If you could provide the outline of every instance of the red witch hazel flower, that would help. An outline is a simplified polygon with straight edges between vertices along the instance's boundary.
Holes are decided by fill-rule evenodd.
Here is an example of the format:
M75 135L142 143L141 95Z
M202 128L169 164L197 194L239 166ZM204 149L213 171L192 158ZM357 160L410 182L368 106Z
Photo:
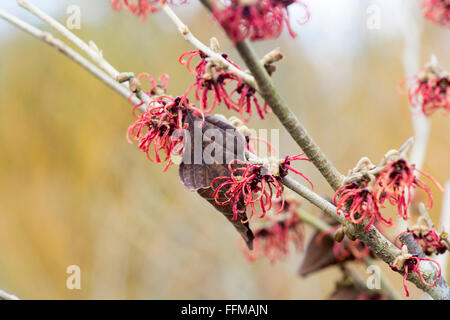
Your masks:
M429 219L428 219L421 215L418 220L416 225L410 227L405 231L399 234L395 239L394 243L399 249L402 246L398 243L398 239L403 235L409 233L413 236L417 243L421 248L424 253L428 256L436 254L442 254L450 249L450 245L448 241L448 234L445 232L438 234L434 229L432 224Z
M171 158L172 155L181 155L183 150L183 144L182 135L175 135L174 132L185 128L183 125L183 120L186 113L186 108L179 107L180 98L174 99L170 97L162 97L151 102L148 107L129 128L127 134L128 141L132 144L132 140L139 141L138 146L147 156L150 161L159 163L168 161L164 171L166 171L172 163ZM155 155L153 160L150 153ZM137 105L132 112L137 108L141 105ZM162 158L160 153L163 154Z
M415 255L410 254L404 245L402 249L402 254L397 257L396 258L391 266L394 271L404 272L403 283L406 294L406 297L409 297L409 292L407 286L406 280L409 273L416 273L420 278L421 282L425 285L429 287L434 287L438 281L436 280L441 277L441 269L440 265L437 261L427 258L422 258ZM437 279L436 278L432 284L428 283L424 278L420 270L420 263L423 261L428 261L435 264L439 271L438 272Z
M180 63L187 66L188 71L196 75L196 80L186 91L183 96L183 100L187 100L188 93L195 89L195 99L199 102L202 112L207 113L211 113L217 105L224 103L227 109L237 111L240 115L242 120L246 122L251 118L254 107L261 119L264 119L264 115L271 111L265 102L262 108L256 96L256 90L244 82L239 76L232 72L228 71L226 66L219 65L217 61L214 61L202 52L197 50L183 53L179 59ZM198 56L200 60L193 71L190 66L193 59ZM229 59L226 54L221 54L226 60L240 70L242 69ZM218 48L217 42L213 37L212 42L212 48ZM230 86L234 86L234 90L229 89Z
M376 222L381 222L389 226L392 224L391 219L387 220L381 214L376 198L371 191L373 187L373 181L356 181L350 184L347 184L338 189L334 197L334 202L337 207L338 214L344 213L345 218L353 223L361 224L365 218L369 220L365 230L369 230L372 224Z
M157 83L151 75L147 73L141 73L136 77L140 82L141 78L147 78L152 86L151 90L147 91L144 91L147 95L152 96L161 96L166 94L169 77L167 74L162 74L158 79L161 83Z
M229 72L225 72L210 61L208 57L202 51L190 51L180 55L179 62L182 64L186 64L188 70L196 75L196 82L189 87L183 96L183 99L187 99L187 96L191 90L195 88L195 99L200 102L200 107L204 113L211 113L217 105L223 102L229 110L234 108L234 104L225 88L225 85L236 79L236 76ZM198 55L201 59L193 71L191 69L190 64L192 59ZM187 61L183 60L187 55L188 57ZM210 92L212 95L212 100L209 96Z
M112 5L113 9L117 11L121 10L123 7L130 11L134 15L137 17L141 17L144 22L147 16L147 15L159 11L165 4L174 5L178 5L185 4L189 1L185 0L110 0Z
M284 197L283 195L284 187L281 183L281 180L291 168L287 163L292 160L304 160L309 161L309 159L296 157L288 157L284 160L281 160L272 158L264 160L262 164L254 164L237 160L232 161L227 165L231 176L225 176L217 177L212 181L211 186L214 190L214 198L217 204L222 205L226 205L233 204L233 220L237 219L238 214L243 212L250 206L251 212L247 220L241 222L245 223L255 215L263 218L272 207L272 199L273 197L282 203L276 213L282 212L284 208ZM244 204L244 209L239 210L238 205L242 200ZM222 199L222 193L225 197L225 200Z
M380 206L382 206L387 199L392 205L397 206L399 215L406 221L408 218L408 209L412 201L411 193L414 189L419 188L423 190L427 193L429 202L429 207L432 208L433 201L429 187L421 180L415 176L415 172L417 172L431 180L441 191L444 191L440 184L429 175L419 170L413 165L409 165L406 160L401 158L399 159L390 161L383 167L376 180L373 192Z
M304 7L306 12L306 16L305 23L309 18L309 13L306 6L301 2L297 0L215 0L212 4L214 16L222 26L232 40L236 43L248 38L252 41L265 39L278 38L286 25L291 36L295 38L295 34L291 28L289 18L288 6L292 4L298 4Z
M261 228L255 232L255 238L253 244L253 251L251 251L245 246L242 247L243 252L250 261L253 261L257 259L262 255L268 258L271 263L273 263L285 257L289 254L289 245L293 244L298 251L302 250L303 246L304 235L303 224L296 212L285 211L281 216L282 219L271 217L269 226ZM287 201L284 208L289 207L291 202ZM295 207L297 204L293 204Z
M433 57L431 62L426 65L425 70L422 71L412 79L415 82L409 87L408 92L410 103L413 108L420 108L423 113L427 116L429 116L439 109L444 110L445 114L450 113L450 78L449 73L441 68L437 63L435 57Z
M144 91L154 99L148 104L146 110L139 116L135 115L135 110L143 105L143 103L138 104L133 108L132 113L138 119L128 128L127 135L128 142L138 141L138 146L147 156L150 161L159 163L168 161L164 171L166 171L172 163L171 156L181 156L184 147L182 130L187 128L189 124L183 123L188 112L192 112L196 115L201 114L200 110L191 105L179 97L174 98L170 96L165 95L168 81L168 75L164 74L158 80L162 83L157 83L152 76L146 73L142 73L136 77L138 78L130 80L134 85L140 89L141 85L139 79L145 77L150 81L152 88L148 91Z
M450 0L426 0L422 2L423 13L426 18L431 21L444 27L450 28Z

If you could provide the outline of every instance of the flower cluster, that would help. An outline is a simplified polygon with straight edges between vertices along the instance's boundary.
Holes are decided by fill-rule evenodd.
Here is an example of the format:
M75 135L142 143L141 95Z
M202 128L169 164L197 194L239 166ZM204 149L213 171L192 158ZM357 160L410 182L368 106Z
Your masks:
M179 62L187 67L188 71L195 75L195 81L186 91L183 96L183 99L187 99L188 94L193 90L195 91L195 99L199 102L202 112L207 113L211 113L218 104L223 103L229 110L233 110L239 113L243 121L246 122L250 119L254 108L262 120L267 113L271 110L266 103L261 107L256 96L256 90L244 82L239 76L232 72L228 71L226 66L219 65L201 51L197 50L183 53L179 58ZM201 59L192 71L191 67L191 61L197 56ZM221 54L225 59L239 69L240 67L227 58L227 54Z
M417 172L431 180L441 191L444 191L438 182L431 176L419 170L413 165L408 164L406 160L401 158L387 163L379 174L373 189L373 193L380 207L384 207L384 203L387 199L392 205L397 206L399 215L406 221L408 218L408 209L412 201L412 197L406 195L411 195L414 189L418 188L424 190L428 197L429 207L431 208L433 204L433 199L430 192L430 188L420 179L416 177L415 172Z
M394 243L399 249L401 246L398 242L399 238L403 235L408 233L412 235L422 250L427 256L431 256L437 254L442 254L449 250L450 248L448 240L447 241L448 236L445 232L438 234L434 228L429 220L421 216L418 221L417 224L409 228L405 231L401 233L395 238ZM423 221L426 223L421 223Z
M166 90L168 79L168 75L162 75L159 79L163 83L157 83L149 74L143 73L137 76L138 81L143 77L149 79L152 87L149 91L144 91L154 98L147 106L146 110L139 116L135 115L135 110L139 107L143 105L143 103L138 104L133 108L132 113L138 119L128 128L127 135L128 142L138 141L138 145L139 149L145 152L149 160L157 163L168 162L164 170L165 172L172 163L171 156L181 156L183 151L183 136L180 131L187 128L188 124L183 123L188 111L199 114L199 110L186 102L182 102L180 97L173 98L164 94Z
M409 297L409 293L406 282L408 274L413 273L417 274L423 284L429 287L433 287L437 284L437 279L441 277L441 268L438 262L434 260L427 258L423 258L408 253L406 247L404 246L401 255L396 258L391 266L394 271L404 272L403 283L407 298ZM439 270L436 278L433 283L428 283L424 278L420 270L420 263L423 261L428 261L435 264Z
M112 5L113 9L117 11L121 10L123 7L128 10L137 17L141 17L144 22L147 16L147 15L159 11L165 4L174 5L178 5L185 4L189 1L185 0L125 0L110 0Z
M274 217L270 217L268 226L261 228L255 232L255 238L253 244L253 251L249 251L247 247L243 247L243 251L247 258L252 262L263 255L268 258L271 263L274 263L289 254L289 245L292 243L297 250L301 250L303 247L303 241L304 237L303 224L298 215L294 206L297 207L297 203L293 203L290 201L286 201L285 206L286 211L283 212L280 219Z
M399 234L395 239L395 245L400 248L400 244L398 243L398 239L403 235L407 233L412 234L414 238L425 254L429 256L436 254L442 254L449 250L448 243L440 237L435 230L425 230L421 228L415 228L413 227Z
M441 25L445 27L450 28L450 0L426 0L422 2L423 13L426 18L431 21L437 24Z
M302 160L309 161L309 159L303 158L299 155L292 157L287 157L283 160L271 158L266 160L260 164L254 164L235 159L227 165L231 175L217 177L212 181L211 186L214 190L214 199L218 205L226 205L233 204L233 220L237 219L238 213L244 212L249 206L251 211L246 222L255 215L261 218L265 217L266 213L272 208L273 201L273 197L282 203L276 213L281 213L284 209L284 204L285 200L283 194L284 187L280 180L290 171L297 172L304 177L300 172L292 168L289 164L291 160ZM239 209L238 206L241 200L244 204L244 209ZM220 200L223 194L227 200L224 201Z
M359 182L355 181L355 182L340 187L335 194L334 200L339 214L344 213L345 218L353 223L359 224L363 222L364 218L370 220L366 227L368 231L372 224L379 221L387 225L392 225L391 219L387 220L381 214L377 199L371 190L370 181L363 181Z
M303 3L298 0L215 0L212 4L214 16L224 29L235 44L236 43L248 38L252 41L265 39L278 38L282 31L285 24L292 38L296 36L290 25L288 7L295 3L304 7L306 12L305 23L309 18L309 13L307 8Z
M429 116L439 109L443 110L446 114L450 113L450 76L448 72L444 70L435 63L429 63L423 71L410 80L414 81L408 90L409 99L413 108L418 108L427 116Z
M392 224L391 219L385 219L381 214L380 209L385 207L386 200L392 205L397 207L398 213L404 220L408 220L408 209L411 205L412 199L411 195L414 189L419 188L425 191L428 196L429 206L431 208L433 204L432 198L429 187L420 179L415 176L415 171L429 179L442 191L444 190L433 177L417 169L402 158L399 158L386 163L376 178L369 179L365 179L347 184L338 189L335 195L334 200L339 214L344 213L346 219L358 224L362 223L365 218L369 220L366 229L367 231L374 222L380 222L389 226Z

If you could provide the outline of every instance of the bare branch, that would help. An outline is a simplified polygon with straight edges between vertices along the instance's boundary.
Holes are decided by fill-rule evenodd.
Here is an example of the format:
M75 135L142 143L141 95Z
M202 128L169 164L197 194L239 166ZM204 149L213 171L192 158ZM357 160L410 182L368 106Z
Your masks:
M102 53L93 42L89 45L74 34L63 25L37 7L32 4L27 0L17 0L18 4L25 9L42 20L61 34L70 42L77 47L89 57L91 58L93 62L109 75L112 79L116 80L121 73L116 69L104 58ZM147 105L153 100L141 90L138 90L136 95L140 101L139 101L133 97L134 103L135 104L142 102ZM146 106L142 106L138 109L144 111ZM127 88L125 81L120 86ZM130 97L132 93L130 92L128 97Z
M229 71L234 73L249 85L257 90L258 90L257 85L253 76L241 70L232 64L224 58L221 54L214 51L195 37L189 29L181 20L169 6L165 5L163 8L163 10L176 26L183 38L212 59L220 63L220 65L226 66Z
M15 26L45 43L56 49L74 61L92 74L98 79L103 82L112 89L117 92L123 97L128 100L128 98L132 95L131 91L117 82L104 72L90 62L85 58L58 39L51 34L34 27L6 12L0 10L0 17ZM132 102L139 105L140 101L136 97L132 97Z

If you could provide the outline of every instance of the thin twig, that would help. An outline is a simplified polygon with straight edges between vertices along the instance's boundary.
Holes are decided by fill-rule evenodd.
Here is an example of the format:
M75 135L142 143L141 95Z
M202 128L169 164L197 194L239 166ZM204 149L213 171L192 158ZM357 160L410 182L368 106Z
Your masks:
M70 42L77 47L89 57L91 58L93 62L109 75L114 81L119 76L120 72L109 63L103 56L102 52L95 46L92 41L90 46L82 40L63 25L27 0L17 0L18 5L24 8L60 33L63 36ZM143 105L138 108L140 111L144 111L146 106L153 100L146 93L141 90L139 90L135 93L140 101L138 101L133 97L135 104L142 102L146 105ZM126 81L119 85L127 89L127 81Z
M163 10L176 26L183 38L190 43L196 48L201 51L212 59L219 62L222 65L227 67L228 71L232 72L239 77L249 85L257 90L258 90L256 82L253 76L241 70L234 65L228 61L219 53L215 52L210 48L195 37L195 36L168 5L163 6Z
M298 209L298 214L301 220L311 226L320 231L326 231L331 229L330 225L326 223L326 222L312 214L302 209Z
M2 10L0 10L0 17L15 26L38 39L51 46L71 59L88 71L101 81L103 82L112 89L117 92L123 97L128 100L132 94L130 90L124 87L114 80L108 75L90 62L85 58L48 32L45 32L33 26ZM142 102L135 97L132 97L132 103L136 105Z

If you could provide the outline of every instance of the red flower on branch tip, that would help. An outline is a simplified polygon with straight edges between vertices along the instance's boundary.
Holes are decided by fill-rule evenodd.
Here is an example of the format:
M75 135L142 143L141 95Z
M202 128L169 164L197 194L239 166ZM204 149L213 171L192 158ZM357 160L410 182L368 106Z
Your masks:
M425 191L428 196L429 207L431 208L433 204L433 200L431 195L430 188L420 179L416 177L415 172L417 172L431 180L441 191L444 191L438 182L431 176L419 170L413 165L408 164L406 160L401 158L399 159L388 162L383 168L377 178L373 189L373 193L379 204L382 208L384 203L387 199L392 205L397 206L399 215L406 221L408 218L408 209L412 201L411 193L414 189L419 188Z
M179 5L188 3L188 0L110 0L114 10L118 11L124 8L128 10L137 17L142 17L142 21L144 22L148 14L154 13L162 9L163 6L167 4L172 5Z
M263 255L268 258L271 263L273 263L286 257L289 253L289 245L293 244L298 251L302 250L303 246L304 236L303 224L298 215L286 212L284 215L288 215L282 220L272 219L269 226L260 229L255 232L254 247L251 252L245 245L241 248L249 261L254 261Z
M189 94L193 89L195 98L200 103L200 107L203 113L211 113L217 105L224 103L227 109L237 111L240 115L242 120L246 122L251 118L253 107L255 107L257 112L261 119L264 119L264 114L270 113L270 109L265 102L262 108L256 96L256 90L247 84L236 74L232 72L226 71L227 67L218 66L206 55L201 51L198 50L194 51L189 51L182 54L179 59L180 64L185 65L190 73L195 74L196 78L195 82L184 92L183 99L187 99ZM200 57L200 60L193 71L191 67L192 60L196 57ZM228 58L227 54L221 54L226 60L240 70L242 69ZM227 88L231 86L235 86L233 90Z
M410 80L414 81L408 89L408 93L411 106L416 109L421 109L421 112L427 116L431 115L435 112L440 109L444 110L445 114L450 114L450 78L448 72L439 67L436 63L429 63L424 70Z
M432 259L427 258L423 258L408 253L404 253L397 257L391 267L395 271L404 272L403 281L403 285L406 293L406 297L409 297L409 293L406 282L408 274L412 273L416 273L420 279L423 284L429 287L433 287L437 284L437 279L441 277L441 269L440 264L436 261ZM438 273L437 277L434 282L430 284L424 279L422 274L420 270L420 263L423 261L428 261L435 264L438 268Z
M429 256L435 254L442 254L449 250L448 234L445 232L443 232L439 235L434 228L434 227L430 220L424 216L420 216L416 224L410 227L405 231L400 233L394 240L394 244L400 249L402 245L398 241L401 236L408 233L411 234L421 248L424 253Z
M292 4L298 4L304 7L306 13L306 17L303 23L309 19L309 12L306 6L300 0L216 0L212 2L213 15L222 26L234 43L236 43L248 38L252 41L265 39L278 38L282 31L285 24L292 38L296 36L290 25L288 7Z
M426 18L434 23L435 23L444 27L450 28L450 0L424 0L421 5L423 9L423 13Z
M138 146L141 151L145 152L150 161L159 163L168 161L164 171L166 171L172 163L171 156L181 156L184 148L182 135L179 131L187 128L187 124L183 123L188 110L194 108L189 106L180 104L181 98L174 98L167 96L160 96L158 99L151 101L147 107L146 111L136 118L139 118L128 128L127 135L128 142L138 141ZM135 109L142 105L142 103L135 106L133 110L133 115ZM152 158L151 153L153 153L154 159Z
M276 213L281 213L284 209L284 204L285 200L283 195L284 187L280 180L287 174L290 166L287 163L293 160L304 160L309 161L309 159L301 158L298 156L288 157L284 160L273 161L263 165L252 164L235 159L228 164L228 168L230 172L230 176L223 176L217 177L212 181L211 186L214 190L214 198L217 204L224 205L233 204L233 220L237 220L237 214L245 211L248 206L252 210L246 221L241 221L244 223L251 219L254 215L263 218L272 207L273 202L272 197L281 202ZM243 200L244 209L238 209L238 203ZM220 200L223 192L226 200ZM298 174L304 177L300 172L294 169Z
M281 177L285 177L289 172L290 171L300 176L304 179L310 184L312 189L314 189L314 186L310 179L306 177L303 173L296 169L291 166L291 162L294 161L306 161L311 162L311 160L307 158L303 157L304 153L293 156L286 156L285 159L281 162L280 167L280 173Z
M391 219L387 220L381 214L376 198L370 190L369 182L365 181L360 182L355 182L343 186L336 191L334 198L334 202L337 207L338 214L344 213L345 218L353 223L362 224L364 219L370 220L365 229L369 230L372 224L376 222L381 222L386 225L390 226L392 223Z
M236 220L238 213L244 212L246 207L251 207L251 212L247 220L241 222L246 223L254 214L261 218L265 216L267 212L272 206L272 198L275 192L275 198L282 198L283 186L278 180L278 178L271 174L262 166L255 165L238 160L233 160L228 165L231 175L227 176L217 177L212 181L211 185L214 189L214 197L217 204L222 205L227 205L233 202L233 211L234 213L233 220ZM223 191L228 200L222 201L219 200L219 192ZM242 211L238 209L238 203L242 198L245 207ZM238 164L238 167L233 168L232 164ZM215 188L216 182L220 181L219 185ZM258 213L258 207L260 208L261 214Z

